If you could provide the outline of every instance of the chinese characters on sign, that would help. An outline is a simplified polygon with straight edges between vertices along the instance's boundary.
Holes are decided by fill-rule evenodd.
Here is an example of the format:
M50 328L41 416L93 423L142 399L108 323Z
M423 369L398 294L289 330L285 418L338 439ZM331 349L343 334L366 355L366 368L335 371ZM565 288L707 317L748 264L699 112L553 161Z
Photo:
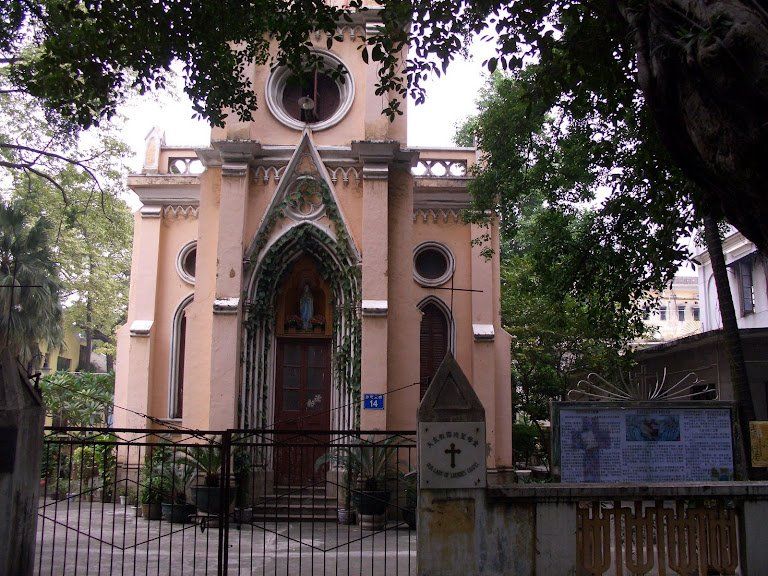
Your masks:
M559 413L559 432L561 477L563 482L656 482L732 480L734 473L731 414L728 408L713 409L676 407L630 408L594 407L563 407Z
M483 465L485 458L485 423L469 422L425 422L419 424L419 433L421 440L420 470L419 479L423 488L475 488L485 486L485 469Z

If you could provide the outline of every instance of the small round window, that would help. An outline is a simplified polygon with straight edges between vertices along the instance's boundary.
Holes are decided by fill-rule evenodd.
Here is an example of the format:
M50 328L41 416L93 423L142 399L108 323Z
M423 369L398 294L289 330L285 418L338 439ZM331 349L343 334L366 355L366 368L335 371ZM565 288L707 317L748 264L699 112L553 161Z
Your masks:
M427 242L418 246L414 252L414 276L416 281L420 284L426 286L438 286L443 284L450 279L453 274L455 265L453 256L448 248L439 243Z
M181 250L177 258L177 271L183 280L188 283L194 283L196 274L196 240L185 245Z

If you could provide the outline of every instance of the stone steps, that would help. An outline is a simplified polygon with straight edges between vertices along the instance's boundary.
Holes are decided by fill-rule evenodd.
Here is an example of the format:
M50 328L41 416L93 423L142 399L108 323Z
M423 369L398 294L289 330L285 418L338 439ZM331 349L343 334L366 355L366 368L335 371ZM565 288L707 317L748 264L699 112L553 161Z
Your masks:
M324 488L312 487L295 487L277 486L273 493L258 496L252 507L252 521L269 522L337 522L337 498L327 496Z

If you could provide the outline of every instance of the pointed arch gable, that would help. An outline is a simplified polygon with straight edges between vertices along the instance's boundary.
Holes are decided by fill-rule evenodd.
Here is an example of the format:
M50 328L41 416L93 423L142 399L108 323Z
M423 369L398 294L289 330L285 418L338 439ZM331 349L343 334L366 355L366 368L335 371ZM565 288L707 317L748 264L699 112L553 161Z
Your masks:
M285 169L269 205L264 214L257 230L245 253L245 259L249 261L257 260L266 254L270 240L269 236L273 231L277 218L290 218L282 209L287 196L302 174L300 174L299 169L304 158L308 156L315 169L322 184L328 192L326 203L332 203L333 212L338 216L339 222L334 222L337 226L341 225L345 232L343 241L347 242L350 251L360 262L360 254L349 231L350 227L340 206L333 181L314 143L311 130L305 129L298 145ZM331 237L335 236L332 231L326 231ZM322 229L321 225L314 223L318 228ZM296 221L295 226L304 222ZM287 228L294 227L294 223ZM270 239L273 243L275 238Z

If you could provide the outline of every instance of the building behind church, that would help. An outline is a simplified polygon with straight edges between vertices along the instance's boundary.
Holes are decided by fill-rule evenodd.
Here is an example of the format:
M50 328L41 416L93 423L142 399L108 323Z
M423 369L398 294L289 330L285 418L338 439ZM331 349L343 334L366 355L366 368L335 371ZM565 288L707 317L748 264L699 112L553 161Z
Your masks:
M341 67L347 72L342 81L318 68L297 79L287 69L252 66L247 73L264 103L247 123L230 118L225 127L212 129L210 147L198 150L166 146L159 128L148 134L144 168L128 180L143 204L136 214L128 320L118 333L116 403L133 411L116 413L117 426L147 427L143 414L190 428L219 430L229 428L414 430L419 399L447 351L453 354L486 408L489 468L500 470L512 465L511 427L510 338L500 325L499 229L494 216L487 225L464 223L460 212L469 205L468 174L477 156L473 149L420 149L407 147L406 114L391 121L381 114L386 97L375 94L376 68L361 61L359 51L370 15L340 29L345 39L327 50L324 38L315 38L316 50L328 68ZM382 403L362 404L365 394L384 395Z

